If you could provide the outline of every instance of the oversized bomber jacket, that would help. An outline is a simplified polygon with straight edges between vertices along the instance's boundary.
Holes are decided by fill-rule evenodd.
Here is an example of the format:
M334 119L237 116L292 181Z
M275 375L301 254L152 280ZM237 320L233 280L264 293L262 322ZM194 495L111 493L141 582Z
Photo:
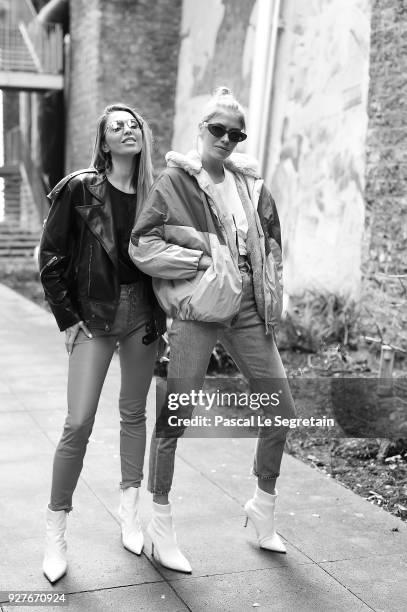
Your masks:
M153 287L160 305L170 317L207 322L230 322L239 311L242 292L241 275L237 265L238 253L232 219L222 204L209 176L203 168L198 152L192 151L185 156L175 152L169 152L166 157L167 167L156 180L136 220L129 247L130 256L139 268L153 277ZM282 311L282 258L280 228L276 205L257 170L255 160L243 154L233 154L224 163L225 167L233 172L239 194L248 220L247 251L253 271L254 294L258 311L265 324L266 332L277 324ZM199 259L203 254L210 256L213 264L205 271L197 271Z

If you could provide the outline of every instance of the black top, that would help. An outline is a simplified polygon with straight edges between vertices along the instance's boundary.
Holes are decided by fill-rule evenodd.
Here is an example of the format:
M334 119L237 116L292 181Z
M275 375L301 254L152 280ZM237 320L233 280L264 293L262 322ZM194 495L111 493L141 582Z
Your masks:
M118 252L118 261L119 265L118 270L120 284L130 284L140 280L140 273L138 269L131 260L128 253L131 232L134 224L137 194L129 194L122 191L117 188L108 181L108 186L111 203L115 229L116 229L116 240Z

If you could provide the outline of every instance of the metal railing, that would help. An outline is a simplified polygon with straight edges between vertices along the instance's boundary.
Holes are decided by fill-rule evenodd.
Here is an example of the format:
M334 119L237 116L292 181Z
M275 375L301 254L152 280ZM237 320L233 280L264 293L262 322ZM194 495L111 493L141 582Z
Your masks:
M22 177L25 178L31 191L34 202L38 212L40 223L47 216L49 209L49 204L46 195L49 190L45 176L42 173L39 166L33 161L29 147L25 141L19 127L14 127L5 134L4 146L5 150L5 158L9 165L17 165L20 169Z
M61 24L42 23L37 20L36 13L31 4L28 0L13 0L9 10L4 11L0 20L0 70L7 71L22 71L55 74L61 74L63 70L63 32Z

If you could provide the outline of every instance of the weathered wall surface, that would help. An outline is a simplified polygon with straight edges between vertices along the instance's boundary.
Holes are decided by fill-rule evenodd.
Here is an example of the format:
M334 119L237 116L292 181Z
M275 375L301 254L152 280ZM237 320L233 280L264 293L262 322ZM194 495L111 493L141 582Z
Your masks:
M298 296L307 290L320 294L332 293L345 298L358 298L360 287L361 247L364 228L364 165L367 112L370 18L369 0L288 0L284 4L284 27L277 54L271 137L268 147L276 153L270 160L266 175L278 205L283 229L285 268L285 289L289 295Z
M71 0L71 58L67 153L67 170L88 166L93 144L96 120L107 103L122 101L138 108L151 125L155 139L154 158L156 168L164 166L164 153L169 149L172 136L176 77L179 46L179 34L181 18L181 0L175 0L169 3L165 0L137 0Z
M184 0L183 7L181 37L181 46L179 58L176 97L176 110L173 143L173 149L185 152L194 146L201 110L214 88L220 85L225 85L231 88L243 104L248 104L250 90L251 60L254 32L254 16L255 0Z
M367 112L370 18L370 0L285 0L282 5L284 29L280 35L277 49L270 117L270 137L267 143L268 161L265 167L266 182L271 185L279 208L283 228L286 290L291 295L300 295L306 290L357 298L360 287L361 245L364 226L364 164ZM258 2L241 0L211 0L205 3L194 0L184 0L173 147L184 152L193 146L201 109L213 87L222 84L229 85L245 105L249 104Z
M363 294L365 306L370 314L370 328L374 329L374 320L381 327L386 340L407 346L407 145L407 97L406 93L407 81L407 4L401 0L374 0L372 7L372 27L369 100L368 106L369 122L367 145L367 162L366 185L367 229L365 242L363 267L364 273ZM395 278L391 275L401 275L405 278Z

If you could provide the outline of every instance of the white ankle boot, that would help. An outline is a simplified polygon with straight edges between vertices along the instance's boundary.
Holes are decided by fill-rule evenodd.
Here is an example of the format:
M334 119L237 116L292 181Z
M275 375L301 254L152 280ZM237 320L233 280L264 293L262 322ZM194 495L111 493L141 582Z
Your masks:
M249 518L251 520L256 531L258 543L260 547L269 550L282 553L286 553L286 548L278 534L276 533L274 523L275 503L277 496L277 489L273 495L268 493L256 487L255 496L246 503L244 508L246 513L246 527Z
M122 542L124 547L131 552L140 555L142 551L144 543L144 539L139 518L139 488L130 487L121 490L121 500L118 512L121 524L122 538Z
M152 554L163 566L176 571L187 573L191 573L192 571L190 564L179 548L176 540L176 536L173 524L170 504L164 505L153 503L153 517L148 526L147 531L152 541Z
M64 537L66 529L66 516L67 514L65 510L57 511L53 511L47 508L46 519L46 546L43 564L43 571L48 580L52 583L56 582L60 578L66 573L67 567L67 562L66 555L67 545Z

